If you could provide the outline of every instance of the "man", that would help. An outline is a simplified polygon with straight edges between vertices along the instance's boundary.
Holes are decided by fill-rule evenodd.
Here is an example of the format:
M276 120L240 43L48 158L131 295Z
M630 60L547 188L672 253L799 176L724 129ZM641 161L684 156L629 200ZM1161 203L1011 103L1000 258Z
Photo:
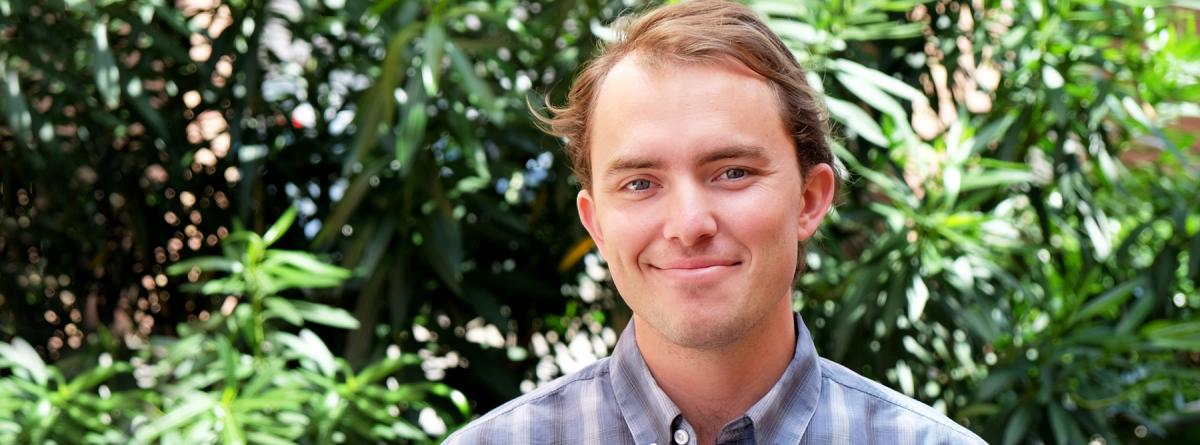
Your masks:
M790 52L750 9L729 2L697 0L659 8L633 21L620 40L607 46L580 74L565 105L545 120L550 133L567 138L567 150L582 186L576 201L581 220L608 263L614 283L634 315L611 356L493 410L450 437L448 443L744 444L983 443L977 436L932 409L818 356L803 321L791 311L792 286L800 267L799 247L816 232L838 186L818 101Z

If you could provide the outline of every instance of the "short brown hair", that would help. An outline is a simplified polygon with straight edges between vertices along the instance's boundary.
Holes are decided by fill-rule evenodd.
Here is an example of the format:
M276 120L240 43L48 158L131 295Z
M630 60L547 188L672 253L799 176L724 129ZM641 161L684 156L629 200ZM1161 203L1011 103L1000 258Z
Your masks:
M827 120L818 98L805 79L804 72L783 42L766 25L753 10L743 5L721 0L694 0L657 8L629 21L615 41L601 47L598 54L582 69L570 91L565 105L558 107L547 103L551 118L534 113L546 133L567 139L565 150L572 163L572 168L583 188L591 188L591 169L588 142L591 117L600 87L612 67L625 57L635 53L648 56L638 58L654 63L702 64L736 60L764 78L780 99L781 117L793 138L802 174L806 176L811 167L825 162L836 169L827 138Z

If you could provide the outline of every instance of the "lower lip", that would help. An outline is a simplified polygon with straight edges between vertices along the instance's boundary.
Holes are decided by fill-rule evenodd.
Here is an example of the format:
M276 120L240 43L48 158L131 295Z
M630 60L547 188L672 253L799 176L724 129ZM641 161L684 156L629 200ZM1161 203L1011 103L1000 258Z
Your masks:
M720 265L697 268L654 269L660 273L671 278L690 282L705 281L719 278L733 270L738 264L732 265Z

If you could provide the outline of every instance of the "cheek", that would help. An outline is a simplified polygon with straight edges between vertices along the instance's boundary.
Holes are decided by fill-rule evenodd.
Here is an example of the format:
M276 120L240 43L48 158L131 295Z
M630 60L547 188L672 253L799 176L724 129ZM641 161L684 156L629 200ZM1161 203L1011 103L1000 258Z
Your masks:
M620 267L635 269L639 257L649 244L654 236L656 227L653 209L648 208L640 209L614 208L603 214L600 219L606 243L604 251L605 259L610 263L610 267Z
M763 244L785 246L794 245L798 242L799 204L778 197L779 193L764 189L735 197L729 200L723 213L727 222L726 227L748 242L753 241L757 245Z

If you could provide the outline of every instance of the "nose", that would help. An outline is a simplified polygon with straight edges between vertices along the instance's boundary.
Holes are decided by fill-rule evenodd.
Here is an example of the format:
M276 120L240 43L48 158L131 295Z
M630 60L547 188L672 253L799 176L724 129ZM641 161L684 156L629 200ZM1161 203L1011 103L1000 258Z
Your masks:
M663 228L663 237L670 241L676 242L686 247L694 246L715 236L718 226L710 198L699 184L688 184L677 186L670 190L668 199L670 203Z

